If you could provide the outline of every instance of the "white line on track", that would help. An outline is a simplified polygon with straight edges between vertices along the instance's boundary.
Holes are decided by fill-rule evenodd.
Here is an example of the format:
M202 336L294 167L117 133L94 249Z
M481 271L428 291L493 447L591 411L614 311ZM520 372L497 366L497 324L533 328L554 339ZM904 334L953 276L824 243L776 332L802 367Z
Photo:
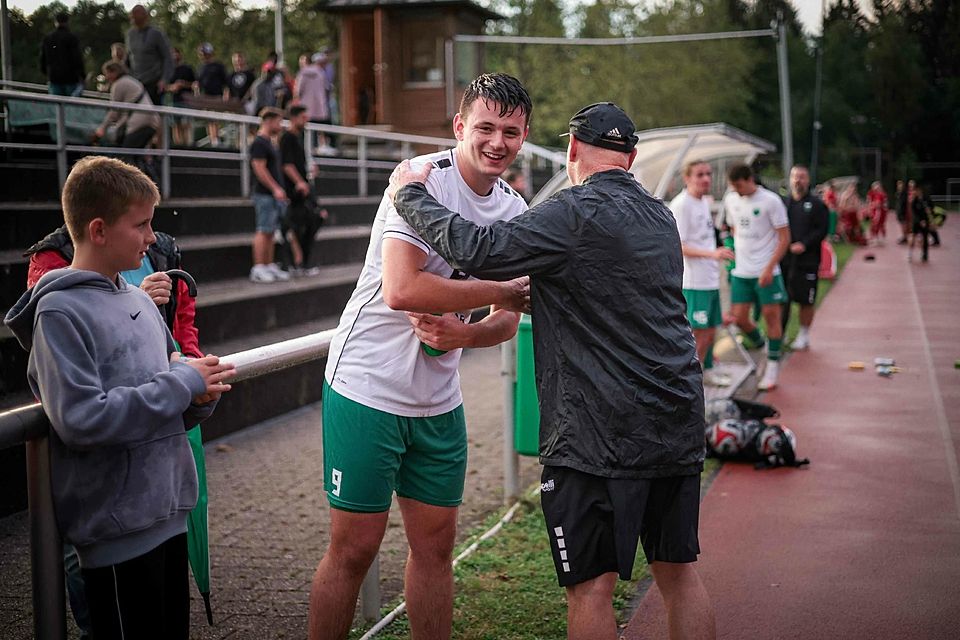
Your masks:
M956 449L947 417L940 389L936 375L932 354L922 315L913 274L912 263L907 268L909 279L910 291L919 321L919 328L925 356L927 363L927 368L937 419L944 445L947 464L953 487L957 511L956 515L960 519L960 469L957 458Z

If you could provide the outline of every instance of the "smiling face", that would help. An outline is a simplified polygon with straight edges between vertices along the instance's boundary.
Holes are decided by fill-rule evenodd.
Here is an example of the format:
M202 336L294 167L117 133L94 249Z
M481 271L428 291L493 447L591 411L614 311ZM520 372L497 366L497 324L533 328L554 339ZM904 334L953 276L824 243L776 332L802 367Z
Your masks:
M456 149L459 171L469 186L480 195L485 195L501 175L508 169L515 159L528 132L526 114L519 108L501 117L501 105L496 102L479 98L473 102L465 113L458 113L454 120L454 133L459 142Z
M148 248L157 240L151 226L154 213L154 204L149 202L137 202L130 205L126 212L111 224L103 223L100 231L94 235L101 247L100 251L106 265L114 272L139 268ZM92 224L96 224L96 219Z

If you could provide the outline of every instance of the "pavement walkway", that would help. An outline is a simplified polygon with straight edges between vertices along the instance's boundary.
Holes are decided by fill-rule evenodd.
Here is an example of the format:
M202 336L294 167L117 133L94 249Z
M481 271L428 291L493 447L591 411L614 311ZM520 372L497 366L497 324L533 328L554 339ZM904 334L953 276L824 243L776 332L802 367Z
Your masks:
M960 448L960 372L953 364L960 356L960 224L942 229L943 247L931 250L930 263L908 262L906 249L889 241L886 247L858 249L818 313L812 331L812 350L792 355L781 372L781 385L764 399L781 410L783 424L797 432L799 454L812 460L808 468L756 471L749 465L725 464L702 502L700 526L702 553L698 568L715 603L719 638L805 639L954 639L960 637ZM639 605L623 637L627 640L667 638L662 598L653 586ZM893 357L902 371L887 379L874 373L874 357ZM847 369L850 361L865 361L863 372Z

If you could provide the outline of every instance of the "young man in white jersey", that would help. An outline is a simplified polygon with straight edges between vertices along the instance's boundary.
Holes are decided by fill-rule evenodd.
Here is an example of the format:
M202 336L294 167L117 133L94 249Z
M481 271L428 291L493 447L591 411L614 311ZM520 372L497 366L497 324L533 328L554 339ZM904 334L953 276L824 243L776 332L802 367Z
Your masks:
M731 189L723 199L727 222L733 231L736 255L736 264L731 274L731 310L741 331L756 345L762 342L760 331L749 315L753 304L759 305L767 328L767 365L758 387L761 391L773 389L777 384L782 339L781 306L788 298L779 265L790 244L790 231L786 208L778 195L756 184L751 167L738 162L729 169L728 178Z
M364 268L330 346L323 395L324 485L331 508L331 542L314 575L310 599L309 638L346 638L351 625L360 585L379 548L385 529L394 491L397 495L410 548L405 575L405 594L413 639L443 639L451 635L453 588L451 560L466 468L467 441L457 367L462 347L492 346L510 338L516 333L520 310L528 303L529 280L525 278L504 282L474 280L453 269L399 217L391 201L385 197L376 216ZM528 93L516 79L504 74L483 74L467 87L453 125L458 144L454 150L422 156L415 161L434 165L426 188L445 205L484 226L525 212L527 204L499 177L513 162L527 134L532 105ZM469 324L471 309L492 304L491 314L478 323Z
M693 330L698 358L704 369L704 384L716 384L724 382L711 374L712 359L709 354L715 338L716 327L723 323L720 302L720 261L734 259L734 253L726 247L717 247L715 229L708 198L712 184L712 171L708 162L696 159L686 163L683 174L685 187L671 202L669 207L676 219L680 238L684 265L682 291L687 303L687 317Z

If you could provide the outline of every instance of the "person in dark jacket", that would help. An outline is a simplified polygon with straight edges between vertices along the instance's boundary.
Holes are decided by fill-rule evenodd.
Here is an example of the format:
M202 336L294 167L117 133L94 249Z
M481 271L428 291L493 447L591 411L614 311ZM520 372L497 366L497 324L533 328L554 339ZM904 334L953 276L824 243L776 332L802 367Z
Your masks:
M928 257L931 231L930 226L932 210L932 202L925 194L922 186L916 185L914 189L914 194L910 204L910 208L912 223L912 234L909 241L908 252L908 261L912 261L913 251L918 239L922 245L921 261L924 263L928 262ZM937 235L936 244L939 245L939 235Z
M83 91L85 74L82 53L78 39L68 28L68 14L59 12L55 17L56 29L45 37L42 43L40 55L40 69L48 78L48 92L53 95L68 96L77 96Z
M908 194L906 186L903 180L897 180L896 185L896 189L894 198L896 217L901 230L901 235L897 242L898 245L906 245L908 240L909 231L907 217L907 202Z
M415 172L404 162L390 179L397 211L451 266L475 277L503 280L526 274L530 275L535 365L540 404L541 499L559 581L568 591L568 637L612 640L618 636L611 599L617 576L628 580L639 538L665 601L672 637L711 638L716 634L712 605L696 570L700 474L704 457L704 417L702 376L681 290L682 260L679 232L669 209L645 190L628 171L636 155L633 121L613 103L598 103L582 109L571 119L566 171L574 185L511 220L481 227L442 207L423 187L429 167Z
M821 256L821 244L827 234L829 222L829 211L824 203L809 191L810 181L809 170L803 165L794 165L789 174L791 194L785 201L791 236L791 243L781 262L781 268L786 284L789 300L783 305L782 324L785 330L789 319L792 303L798 303L800 327L798 333L790 347L795 351L809 349L809 330L813 320L818 283L818 275Z
M151 15L143 5L137 4L130 11L131 28L126 32L125 43L130 73L144 85L153 104L160 105L169 79L174 69L170 43L163 32L149 24Z

